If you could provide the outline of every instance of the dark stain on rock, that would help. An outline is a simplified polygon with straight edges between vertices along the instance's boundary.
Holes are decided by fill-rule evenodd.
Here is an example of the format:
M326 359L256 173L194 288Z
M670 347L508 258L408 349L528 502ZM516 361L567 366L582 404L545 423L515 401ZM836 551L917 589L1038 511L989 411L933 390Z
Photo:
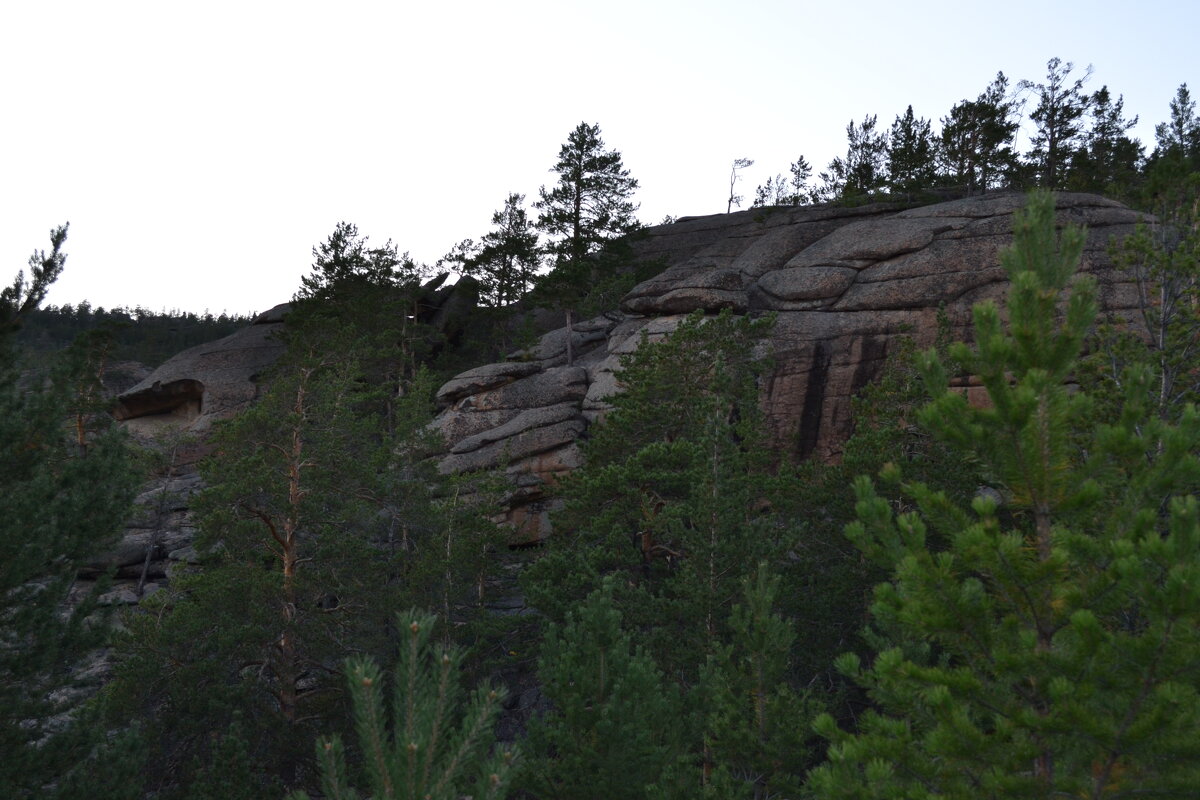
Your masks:
M831 359L831 352L828 343L819 339L814 344L811 365L808 375L803 406L801 413L798 434L797 453L800 458L806 458L816 450L819 438L826 386Z
M866 336L861 339L860 352L857 364L851 380L850 389L851 395L856 395L859 391L877 378L885 367L889 338L880 336Z

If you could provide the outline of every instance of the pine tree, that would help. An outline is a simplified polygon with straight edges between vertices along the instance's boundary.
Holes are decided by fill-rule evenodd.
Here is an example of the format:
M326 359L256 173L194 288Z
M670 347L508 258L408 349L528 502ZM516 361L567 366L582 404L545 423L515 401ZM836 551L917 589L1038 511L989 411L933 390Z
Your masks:
M1082 88L1093 72L1090 64L1082 77L1068 82L1074 65L1070 62L1063 63L1057 56L1048 61L1046 82L1037 84L1030 81L1021 81L1017 88L1035 92L1039 102L1029 117L1036 125L1036 133L1031 139L1033 148L1029 155L1030 162L1038 175L1038 183L1045 188L1056 189L1066 185L1071 154L1079 147L1084 135L1084 119L1090 108L1092 98Z
M938 158L942 180L965 189L969 193L983 192L1004 184L1017 168L1017 158L1013 144L1019 125L1015 117L1016 103L1009 97L1007 77L1000 71L995 79L974 101L964 100L954 106L947 117L943 118L938 150Z
M809 784L822 798L1002 798L1190 796L1200 778L1200 696L1194 667L1200 648L1200 509L1192 496L1200 482L1200 414L1190 407L1175 426L1150 414L1150 373L1137 367L1127 375L1124 406L1115 425L1095 425L1092 398L1067 386L1096 311L1095 282L1086 276L1072 280L1085 241L1082 231L1069 227L1056 234L1053 198L1040 193L1014 221L1014 246L1001 257L1011 279L1006 325L994 303L975 308L975 347L955 346L954 359L983 380L992 404L977 409L948 387L947 371L936 357L928 358L923 371L935 399L919 414L922 424L983 467L1006 500L1002 509L992 497L978 496L967 510L923 483L902 484L917 511L897 516L865 477L856 482L859 521L846 531L863 553L892 571L892 580L877 587L872 612L877 634L890 644L867 666L846 655L838 666L869 690L877 708L860 718L857 732L840 731L829 716L819 719L817 729L832 741L828 764L813 772ZM885 481L900 481L897 468L883 472Z
M812 201L808 183L812 175L812 168L804 156L801 156L789 166L789 175L786 177L781 173L767 179L766 183L756 187L755 198L751 207L758 208L773 206L789 206L802 205Z
M1200 310L1195 303L1200 290L1200 204L1165 209L1160 222L1152 227L1141 223L1132 235L1109 247L1115 263L1135 279L1138 289L1138 316L1132 326L1106 328L1104 340L1095 359L1103 365L1109 394L1119 397L1123 391L1124 372L1134 363L1145 364L1150 370L1157 388L1152 405L1156 414L1164 419L1176 420L1184 408L1200 400L1200 377L1195 366L1200 355Z
M613 604L613 580L606 580L568 615L563 625L550 625L539 661L538 676L553 709L531 723L527 745L530 752L524 783L536 797L557 800L633 800L646 797L646 787L659 780L678 755L680 715L679 698L646 652L636 647L622 627L622 615Z
M16 798L52 796L51 782L70 782L74 770L91 768L90 753L98 743L69 722L75 681L71 670L87 651L104 643L105 631L93 615L102 583L80 600L68 601L79 566L114 542L130 507L137 478L127 443L108 417L91 416L87 396L93 393L99 367L86 343L73 349L46 373L25 380L12 335L43 300L65 265L66 225L51 232L51 253L37 252L31 257L28 283L23 273L0 293L0 630L0 796Z
M421 282L428 270L404 253L390 240L381 247L370 247L369 237L360 235L356 225L340 221L328 238L313 248L314 264L293 299L288 330L298 332L306 326L315 330L314 337L318 339L325 335L322 331L354 332L353 339L359 353L365 354L363 367L367 376L378 386L402 396L422 361L430 354L438 339L433 329L421 322Z
M114 723L135 708L144 718L147 739L156 752L148 777L156 790L168 792L220 774L211 768L220 748L204 733L245 719L254 790L265 794L303 784L315 722L335 718L333 667L349 648L378 653L383 648L397 588L391 582L397 553L387 546L372 504L365 501L380 457L361 407L361 364L348 353L298 352L296 339L270 376L268 386L255 404L217 427L211 438L214 454L200 466L208 488L197 498L198 522L197 548L208 557L202 573L180 577L141 604L120 641L115 679L109 690Z
M915 117L910 104L903 117L897 116L888 135L886 155L887 163L888 186L891 191L909 196L933 187L936 172L934 143L929 120Z
M1165 220L1179 216L1179 210L1191 206L1200 198L1200 116L1196 116L1196 103L1192 100L1187 84L1181 84L1171 102L1169 121L1156 125L1156 146L1146 165L1140 200L1141 207L1150 209Z
M558 174L558 183L550 189L541 187L539 201L533 206L541 212L536 226L552 238L547 249L557 267L582 264L606 242L629 232L637 226L635 215L638 206L631 201L639 183L624 166L619 151L605 149L598 124L591 125L581 122L570 134L560 150L559 159L551 171Z
M538 235L533 228L523 207L524 195L512 193L507 197L503 208L495 212L492 217L493 230L483 236L477 248L470 246L461 263L464 273L476 277L481 283L481 298L491 306L500 307L509 305L521 299L533 283L539 263Z
M693 682L700 666L726 632L727 613L738 594L743 572L736 566L768 557L781 545L769 514L759 513L761 501L779 488L771 475L754 378L766 365L754 356L754 345L770 324L724 313L711 319L696 313L660 344L644 343L626 362L619 376L626 390L613 398L614 408L586 446L587 463L564 487L566 506L555 526L564 531L524 576L531 601L554 620L563 620L566 608L596 588L602 576L616 571L626 576L615 598L630 623L649 632L647 643L660 666ZM659 623L665 619L680 620L679 630L670 632Z
M382 653L389 646L394 608L408 604L442 608L447 620L457 625L476 617L490 536L498 536L494 525L483 527L465 503L448 510L436 493L450 494L427 461L433 380L423 368L409 374L399 368L406 343L389 317L396 276L372 283L353 271L332 282L313 282L320 295L300 298L287 318L286 353L263 380L256 404L216 426L211 439L214 454L201 466L207 487L197 501L200 529L196 544L207 559L202 573L181 577L147 601L129 623L111 693L114 718L135 708L146 716L147 736L163 769L152 776L166 793L213 775L218 749L202 732L227 727L236 716L246 720L246 742L255 790L263 794L303 785L311 771L311 744L316 724L338 725L336 666L347 652Z
M558 183L550 190L543 186L539 191L540 200L533 205L540 213L535 226L551 238L545 249L552 262L552 269L539 283L537 290L541 302L564 310L568 333L572 327L575 310L583 297L611 280L599 263L604 248L613 246L619 238L637 229L639 224L635 217L638 206L631 200L639 184L624 166L619 151L605 149L598 124L591 125L581 122L570 134L560 150L559 159L551 171L558 174Z
M492 728L506 695L503 689L478 688L466 702L459 682L465 654L457 647L438 648L431 643L437 617L413 611L397 616L397 627L403 639L393 678L392 716L388 719L382 672L372 658L358 657L347 659L343 669L349 688L362 763L371 797L380 800L456 800L464 796L488 800L503 800L513 775L517 756L515 748L494 742ZM319 739L316 748L323 794L329 798L358 798L349 780L345 751L340 736ZM307 800L307 794L300 792L290 795L291 800Z
M701 781L701 796L724 800L799 796L808 759L808 742L813 711L806 697L791 688L789 663L796 636L795 626L774 611L781 580L762 562L756 572L744 579L743 601L733 606L730 617L731 642L708 660L700 693L704 703L705 773ZM696 796L696 782L692 782L690 796Z
M1137 124L1138 118L1126 119L1123 115L1123 95L1113 100L1105 85L1092 95L1089 103L1091 123L1084 137L1084 144L1073 155L1069 171L1069 184L1074 189L1114 196L1125 196L1135 184L1142 161L1142 146L1139 141L1130 138L1125 134Z
M845 157L836 157L829 165L826 172L819 174L822 185L818 191L820 198L827 201L837 199L846 200L870 195L882 189L886 182L886 165L887 137L883 132L876 133L877 114L865 117L857 126L851 119L846 128L848 146Z
M1170 121L1156 125L1155 131L1158 153L1162 155L1173 153L1185 159L1200 159L1200 117L1196 113L1196 102L1192 99L1186 83L1179 85L1175 96L1170 103Z
M395 285L402 272L413 267L406 255L400 256L396 247L390 240L381 247L370 247L368 237L361 236L354 224L343 221L338 223L328 239L313 248L314 263L312 272L304 277L297 298L347 302L352 301L365 290L386 288Z

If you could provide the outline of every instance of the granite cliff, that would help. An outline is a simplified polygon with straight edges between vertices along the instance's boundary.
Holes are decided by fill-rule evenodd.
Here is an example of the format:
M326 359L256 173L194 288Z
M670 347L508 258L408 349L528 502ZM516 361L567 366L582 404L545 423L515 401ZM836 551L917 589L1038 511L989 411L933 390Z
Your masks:
M957 337L969 334L970 307L981 299L1002 297L1007 283L997 253L1011 242L1011 214L1025 203L1021 194L995 194L918 207L882 203L853 208L820 206L758 210L685 219L648 229L634 245L635 258L665 264L663 272L635 287L609 313L545 334L532 346L455 376L437 392L440 411L433 424L445 443L436 457L442 473L455 474L504 468L513 489L498 517L511 526L513 543L534 542L549 535L550 486L581 463L580 440L609 407L606 399L619 390L620 359L643 341L664 337L692 311L777 315L772 336L760 346L774 364L761 395L775 446L800 457L835 459L851 428L850 398L877 374L901 335L927 345L935 335L941 308ZM286 307L281 305L231 337L179 354L120 396L116 414L136 433L159 436L166 431L204 432L214 419L233 413L256 396L256 378L282 351L270 334L282 325ZM158 484L149 488L119 554L111 554L144 581L191 557L187 498L196 487L192 444ZM1137 297L1132 278L1114 269L1107 252L1110 240L1130 233L1143 215L1097 195L1059 193L1057 203L1059 222L1086 225L1089 231L1082 268L1098 277L1103 311L1120 315L1136 308ZM568 334L573 357L568 364Z
M851 432L851 397L878 373L899 336L909 336L928 346L936 334L939 309L943 309L956 337L968 336L972 304L1004 295L1006 278L997 254L1011 242L1011 214L1025 203L1023 194L996 194L913 208L880 203L852 209L825 206L762 210L687 219L650 229L636 247L638 257L662 259L668 268L626 294L617 310L580 324L572 332L574 361L567 365L565 328L545 335L534 347L454 377L437 393L442 410L435 423L447 442L439 467L448 474L505 466L515 486L506 514L517 542L535 541L549 534L547 486L580 463L579 441L617 390L621 356L637 348L644 334L650 342L667 334L690 312L729 309L743 314L776 314L772 337L761 345L775 365L761 391L774 445L799 457L838 458L840 445ZM1107 252L1110 239L1128 234L1143 216L1113 201L1092 195L1059 193L1057 203L1059 222L1086 225L1089 231L1082 267L1100 280L1102 308L1108 313L1125 314L1136 307L1136 288L1130 277L1114 269Z

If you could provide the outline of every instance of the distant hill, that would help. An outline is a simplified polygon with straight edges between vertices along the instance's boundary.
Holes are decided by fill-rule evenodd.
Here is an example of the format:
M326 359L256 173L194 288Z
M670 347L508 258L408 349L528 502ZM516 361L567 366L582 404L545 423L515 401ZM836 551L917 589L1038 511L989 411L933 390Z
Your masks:
M113 308L93 307L86 301L77 305L52 306L38 310L29 315L17 337L23 350L35 354L56 352L67 346L80 334L91 330L107 328L113 333L114 349L110 357L117 361L136 361L151 367L157 366L173 355L196 345L224 337L248 325L255 315L199 314L174 310L156 312L141 308Z

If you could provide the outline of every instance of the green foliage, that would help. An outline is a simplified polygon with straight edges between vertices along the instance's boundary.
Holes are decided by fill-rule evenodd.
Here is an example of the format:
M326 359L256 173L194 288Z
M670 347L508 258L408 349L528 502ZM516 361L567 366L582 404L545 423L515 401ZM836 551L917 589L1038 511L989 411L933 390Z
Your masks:
M710 770L704 783L702 796L730 800L740 798L797 797L810 757L808 743L813 710L806 697L795 692L789 685L792 647L797 637L796 625L773 611L780 589L780 576L773 576L764 562L744 582L744 602L733 606L730 616L731 643L709 659L701 682L705 716L706 765Z
M195 777L186 796L187 800L254 800L263 796L266 788L260 785L250 759L246 734L240 720L236 717L228 728L209 731L209 737L213 741L211 758L205 763L198 760L193 766Z
M285 335L296 341L293 349L321 349L330 354L342 349L358 358L365 379L385 396L405 393L407 384L441 341L434 330L421 322L421 281L427 271L389 241L382 247L370 247L368 237L360 235L355 225L340 221L326 241L313 248L314 263L311 273L302 279L302 286L295 296Z
M43 301L50 287L62 273L67 255L61 250L68 233L69 223L50 232L52 249L48 257L44 251L34 251L28 262L30 273L27 283L24 271L19 271L12 284L0 291L0 334L6 346L8 337L18 330L23 322Z
M851 201L877 193L885 186L886 177L887 135L876 131L877 115L870 115L857 125L852 120L847 126L847 151L845 157L836 157L829 165L826 172L820 174L821 186L817 191L820 199L826 201Z
M1070 82L1069 78L1074 66L1056 57L1048 60L1046 82L1035 84L1031 81L1021 81L1017 88L1034 92L1039 102L1029 116L1035 127L1035 135L1031 138L1033 148L1028 157L1032 167L1038 176L1038 185L1050 189L1062 188L1066 185L1071 156L1082 143L1085 131L1084 122L1091 105L1092 97L1083 91L1083 85L1090 78L1092 70L1090 64L1082 77Z
M539 679L553 709L531 723L527 745L530 752L524 784L537 797L558 800L612 800L644 798L649 785L660 780L664 770L675 762L680 744L680 702L676 690L666 682L647 652L633 645L630 635L622 629L622 617L613 600L615 581L609 578L569 613L563 625L550 625L539 662Z
M1110 197L1124 199L1130 196L1139 179L1143 148L1140 142L1127 136L1127 132L1137 124L1138 118L1126 119L1123 115L1123 96L1112 99L1106 85L1090 97L1091 125L1084 137L1083 145L1073 154L1067 179L1068 185L1074 190L1094 192Z
M420 271L407 255L401 256L397 248L390 240L381 247L370 247L368 237L360 235L354 224L343 221L337 224L327 240L313 248L313 271L304 278L296 299L310 300L343 301L357 299L362 300L364 292L392 287L408 273Z
M435 616L412 611L397 616L397 628L403 638L393 679L392 717L389 721L383 697L383 675L374 660L363 657L347 659L344 669L354 709L354 718L362 764L372 799L403 798L409 800L456 800L464 796L499 799L506 796L517 758L516 749L494 742L490 733L506 693L501 689L478 688L465 703L458 676L463 665L463 652L456 648L435 648L430 640L436 625ZM345 749L339 736L319 740L316 747L324 796L339 799L360 797L349 782ZM301 791L290 796L294 800L308 797Z
M806 204L812 200L812 194L808 182L812 175L812 167L803 155L789 166L789 175L786 179L781 173L767 179L767 183L757 186L752 208L763 208L773 206L790 206Z
M469 240L459 244L445 260L456 264L460 271L479 280L482 300L490 307L505 307L521 299L529 290L534 280L540 261L538 238L523 207L524 195L512 193L507 196L504 207L492 215L493 230L483 236L478 246Z
M1109 248L1114 263L1133 277L1138 285L1139 313L1131 326L1115 319L1102 328L1091 364L1100 368L1104 389L1097 394L1115 399L1122 398L1126 369L1134 364L1144 364L1151 370L1156 386L1155 414L1165 419L1176 418L1185 406L1200 399L1200 377L1194 369L1200 344L1200 317L1196 303L1200 286L1200 209L1194 200L1190 205L1165 209L1161 223L1154 226L1139 225L1135 232Z
M969 193L985 191L1003 184L1018 167L1014 142L1019 123L1016 117L1017 104L1009 95L1007 77L1000 71L992 83L973 101L965 99L953 106L942 122L938 152L940 171L945 182L962 187Z
M1186 83L1179 85L1175 96L1170 103L1170 121L1157 124L1155 130L1158 154L1163 157L1172 156L1192 163L1193 169L1200 156L1200 117L1196 113L1196 103L1192 98Z
M820 797L1029 798L1059 796L1103 798L1142 793L1171 797L1189 796L1197 784L1200 708L1194 666L1200 647L1200 513L1192 495L1200 478L1200 417L1190 408L1175 426L1150 413L1149 371L1132 369L1118 424L1096 425L1089 396L1066 386L1095 313L1095 284L1085 276L1072 280L1084 237L1077 229L1055 232L1053 199L1037 194L1015 224L1015 245L1002 258L1012 280L1005 325L993 303L975 307L975 348L957 345L951 353L988 388L991 407L974 408L947 387L947 371L933 355L923 369L935 400L920 413L923 424L979 464L1000 486L1006 506L981 495L967 509L922 482L901 485L918 510L898 515L865 477L856 482L859 521L846 532L865 555L891 571L892 580L877 587L872 611L877 633L887 645L868 667L849 654L838 665L871 693L877 709L861 717L855 734L840 730L830 716L818 719L817 729L831 741L828 764L812 772L810 784ZM884 471L885 482L899 482L899 468Z
M81 597L70 597L77 571L92 556L114 542L131 503L136 476L127 442L108 418L93 417L87 398L94 395L97 351L83 342L59 359L45 380L24 386L12 334L41 301L63 268L66 225L51 233L52 253L34 253L28 284L22 275L0 293L0 753L0 796L16 798L48 796L50 782L69 780L72 771L90 763L88 756L97 744L91 733L73 725L70 712L78 700L78 682L71 673L87 650L102 644L106 635L96 609L103 581Z
M910 104L903 116L897 116L888 135L886 151L887 163L888 188L891 192L911 196L928 189L934 185L936 172L935 157L935 140L932 134L930 121L924 118L916 118Z
M69 304L36 309L29 314L17 337L17 342L22 350L33 353L52 353L62 349L79 336L96 331L106 332L112 339L111 357L115 360L133 360L149 366L156 366L186 349L225 337L249 325L254 315L200 314L175 310L156 312L140 307L95 308L85 301L75 305Z
M147 740L155 750L151 780L162 793L217 792L221 743L206 732L226 729L236 717L245 720L245 746L255 791L300 787L312 782L311 743L318 724L341 725L337 665L347 653L383 654L394 640L393 609L412 603L441 608L448 622L467 623L479 614L479 590L488 575L488 548L498 533L437 476L428 460L433 376L414 364L416 329L400 321L412 284L399 284L388 246L380 257L346 225L317 251L318 266L287 320L286 353L266 377L256 404L216 426L210 440L214 453L200 468L207 487L196 503L200 528L196 545L207 558L203 572L174 580L129 618L109 705L114 720L133 711L147 720Z
M606 248L611 249L618 239L639 228L635 215L638 206L631 201L638 184L624 166L619 151L605 149L598 124L590 125L581 122L570 134L560 150L559 159L551 171L558 174L558 183L550 189L540 188L540 200L533 205L540 213L535 226L551 238L545 249L552 262L552 270L537 286L536 301L572 310L597 281L608 281L622 260L615 250L606 258L597 258Z
M605 149L598 124L591 125L581 122L570 134L560 150L559 160L550 171L558 173L558 183L549 190L543 187L535 207L541 212L536 225L553 239L548 249L558 264L580 262L610 239L627 233L637 225L634 215L638 207L630 200L639 183L625 168L619 151Z
M602 589L628 625L629 635L685 694L677 726L681 748L656 787L654 796L684 797L754 786L743 781L776 753L791 752L771 773L783 785L804 771L810 755L782 730L803 720L784 720L802 706L791 689L823 668L821 652L836 652L861 623L862 575L844 547L828 553L819 526L802 520L820 520L835 504L818 493L820 467L800 473L778 462L767 442L759 403L758 379L771 365L756 350L773 322L723 313L715 317L691 316L660 342L645 341L625 360L619 379L624 391L610 398L614 407L586 445L587 464L564 483L565 510L555 518L556 532L543 556L522 576L530 602L559 625L572 617L582 599ZM771 673L771 733L750 741L742 725L752 678L742 669L743 659L754 659ZM787 617L769 616L770 600L747 601L744 611L734 611L757 562L765 561L786 581ZM780 625L793 625L805 619L803 638L776 637ZM833 628L833 644L821 638ZM717 756L712 738L722 736ZM801 660L811 672L796 671Z
M563 620L565 607L598 588L600 576L617 571L626 576L615 598L626 617L638 628L646 626L654 654L670 672L685 663L693 679L705 653L710 653L740 584L740 565L779 553L780 540L763 505L775 487L753 379L764 364L753 356L754 343L770 325L725 313L713 319L694 314L664 341L652 346L646 341L625 362L619 378L626 390L612 398L614 407L586 445L587 466L571 477L564 491L566 506L555 526L565 534L552 539L548 553L528 570L526 583L531 601L555 620Z

